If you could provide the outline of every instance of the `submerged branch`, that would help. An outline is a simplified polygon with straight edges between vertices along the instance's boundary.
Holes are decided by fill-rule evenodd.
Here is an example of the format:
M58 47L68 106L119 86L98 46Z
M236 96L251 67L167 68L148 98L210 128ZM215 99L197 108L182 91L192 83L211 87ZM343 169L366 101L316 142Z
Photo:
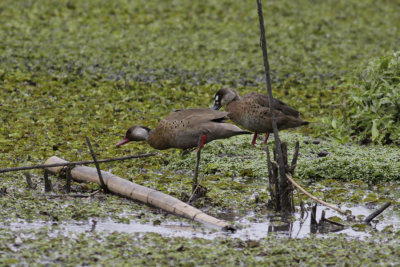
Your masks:
M376 210L372 213L366 218L364 219L364 223L369 224L373 219L379 215L386 209L391 205L391 202L388 202L383 205L383 206Z

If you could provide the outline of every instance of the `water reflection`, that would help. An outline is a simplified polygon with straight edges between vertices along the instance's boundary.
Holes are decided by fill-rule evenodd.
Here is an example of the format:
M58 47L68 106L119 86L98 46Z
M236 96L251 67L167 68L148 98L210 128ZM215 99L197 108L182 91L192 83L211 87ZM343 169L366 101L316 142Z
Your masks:
M97 220L92 219L88 221L82 222L73 221L56 224L44 221L28 222L21 220L17 222L0 224L0 227L9 228L13 230L47 227L54 233L60 232L66 235L72 232L92 232L96 231L104 233L110 233L114 231L128 233L155 233L166 236L174 237L199 238L212 239L223 236L227 236L244 240L257 240L270 234L274 234L291 238L303 238L312 234L323 235L327 233L342 233L352 237L357 237L361 238L369 236L368 231L357 231L351 228L342 228L334 227L330 225L325 227L317 227L311 223L311 218L310 214L306 212L302 215L300 212L289 218L285 218L270 213L261 218L257 215L257 220L254 219L255 214L248 214L241 217L237 214L225 214L225 217L235 218L235 222L242 226L239 230L234 233L229 233L218 231L214 231L201 227L195 226L190 222L165 221L158 225L154 225L131 220L130 223L117 223L111 220ZM383 213L383 217L375 226L376 230L380 231L387 226L392 225L395 231L400 230L400 216L390 208ZM367 216L374 210L361 206L346 208L351 210L353 215L357 216L362 215ZM316 217L319 221L323 210L325 210L325 217L337 216L337 212L318 206Z

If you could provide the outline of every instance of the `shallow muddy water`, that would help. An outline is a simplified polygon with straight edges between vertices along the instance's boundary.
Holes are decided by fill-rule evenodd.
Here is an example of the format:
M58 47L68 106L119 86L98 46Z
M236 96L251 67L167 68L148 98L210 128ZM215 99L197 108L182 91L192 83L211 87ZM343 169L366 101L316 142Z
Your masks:
M50 232L55 233L61 233L65 235L70 235L76 233L98 231L108 233L116 232L125 233L156 233L164 236L171 237L199 238L212 239L225 236L245 240L257 240L267 236L273 233L283 236L293 238L303 238L313 234L323 236L330 232L333 234L344 234L350 237L364 238L370 236L373 231L382 231L385 227L392 226L394 231L400 230L400 215L390 207L373 221L372 225L364 230L356 230L351 227L346 227L342 229L335 227L330 231L324 231L311 227L311 216L309 211L301 220L300 212L295 214L296 219L291 223L283 223L281 219L267 215L264 217L257 216L256 221L253 213L242 217L232 214L228 214L224 215L225 219L231 219L236 218L235 223L240 225L239 229L234 233L213 230L193 225L189 222L180 222L167 220L158 225L154 225L151 223L141 223L132 219L129 223L119 223L115 222L110 219L106 220L72 221L59 223L42 221L28 222L21 220L17 222L7 223L0 224L0 227L9 228L13 230L35 229L44 227L48 227ZM354 207L343 207L351 211L356 218L360 215L367 216L374 211L364 206L358 206ZM325 208L325 214L326 218L339 215L335 212ZM323 209L320 205L317 210L317 221L321 217L321 213Z

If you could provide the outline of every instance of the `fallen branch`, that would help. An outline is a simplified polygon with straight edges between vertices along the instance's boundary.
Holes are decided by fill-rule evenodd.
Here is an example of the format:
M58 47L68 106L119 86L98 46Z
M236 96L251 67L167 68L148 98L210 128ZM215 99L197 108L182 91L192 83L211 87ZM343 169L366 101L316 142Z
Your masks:
M386 209L391 205L391 202L388 202L383 205L383 206L376 210L372 213L366 218L364 219L364 223L369 224L373 219L379 215Z
M298 184L297 184L289 173L286 173L287 178L293 185L310 198L321 204L334 210L340 213L345 215L346 213L346 212L333 205L321 200L314 196L309 193Z
M36 169L41 169L55 167L73 165L83 165L92 164L95 162L92 160L88 160L84 161L80 161L68 162L49 164L44 164L28 166L10 168L0 169L0 173L25 170ZM143 158L153 156L157 154L155 153L148 153L150 154L133 155L129 156L121 157L106 159L97 160L97 162L101 163L126 160L134 158Z
M234 231L235 229L226 221L215 218L175 198L153 189L142 186L124 179L105 171L101 171L104 181L110 192L144 203L157 207L176 215L191 219L213 228ZM71 175L73 179L82 182L92 182L100 184L96 169L90 167L77 165L71 171ZM63 163L67 163L67 161L57 157L53 156L46 161L46 164L54 166L54 164ZM62 165L57 166L59 167L49 167L46 169L55 174L60 170Z

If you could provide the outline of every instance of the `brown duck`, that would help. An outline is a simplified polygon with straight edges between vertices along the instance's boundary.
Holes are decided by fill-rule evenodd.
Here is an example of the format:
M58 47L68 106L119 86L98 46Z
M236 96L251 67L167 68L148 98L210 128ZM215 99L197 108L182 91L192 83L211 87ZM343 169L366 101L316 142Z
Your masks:
M228 138L236 135L245 134L250 134L250 132L245 131L232 124L226 123L228 112L224 112L216 110L197 108L192 109L178 110L171 113L160 121L154 130L141 126L133 126L128 129L123 140L116 145L118 147L131 141L147 141L150 146L160 150L172 148L187 149L199 146L199 139L202 135L201 148L204 144L214 140Z
M255 92L250 93L240 97L238 93L233 89L229 88L222 88L215 94L213 110L217 110L226 105L226 111L229 112L229 117L233 122L255 133L252 142L253 146L255 144L257 135L259 133L267 133L264 142L265 144L268 139L269 133L273 132L272 125L269 102L268 96ZM302 120L299 112L278 99L274 98L273 102L278 129L280 130L297 127L303 125L307 125L309 122Z

